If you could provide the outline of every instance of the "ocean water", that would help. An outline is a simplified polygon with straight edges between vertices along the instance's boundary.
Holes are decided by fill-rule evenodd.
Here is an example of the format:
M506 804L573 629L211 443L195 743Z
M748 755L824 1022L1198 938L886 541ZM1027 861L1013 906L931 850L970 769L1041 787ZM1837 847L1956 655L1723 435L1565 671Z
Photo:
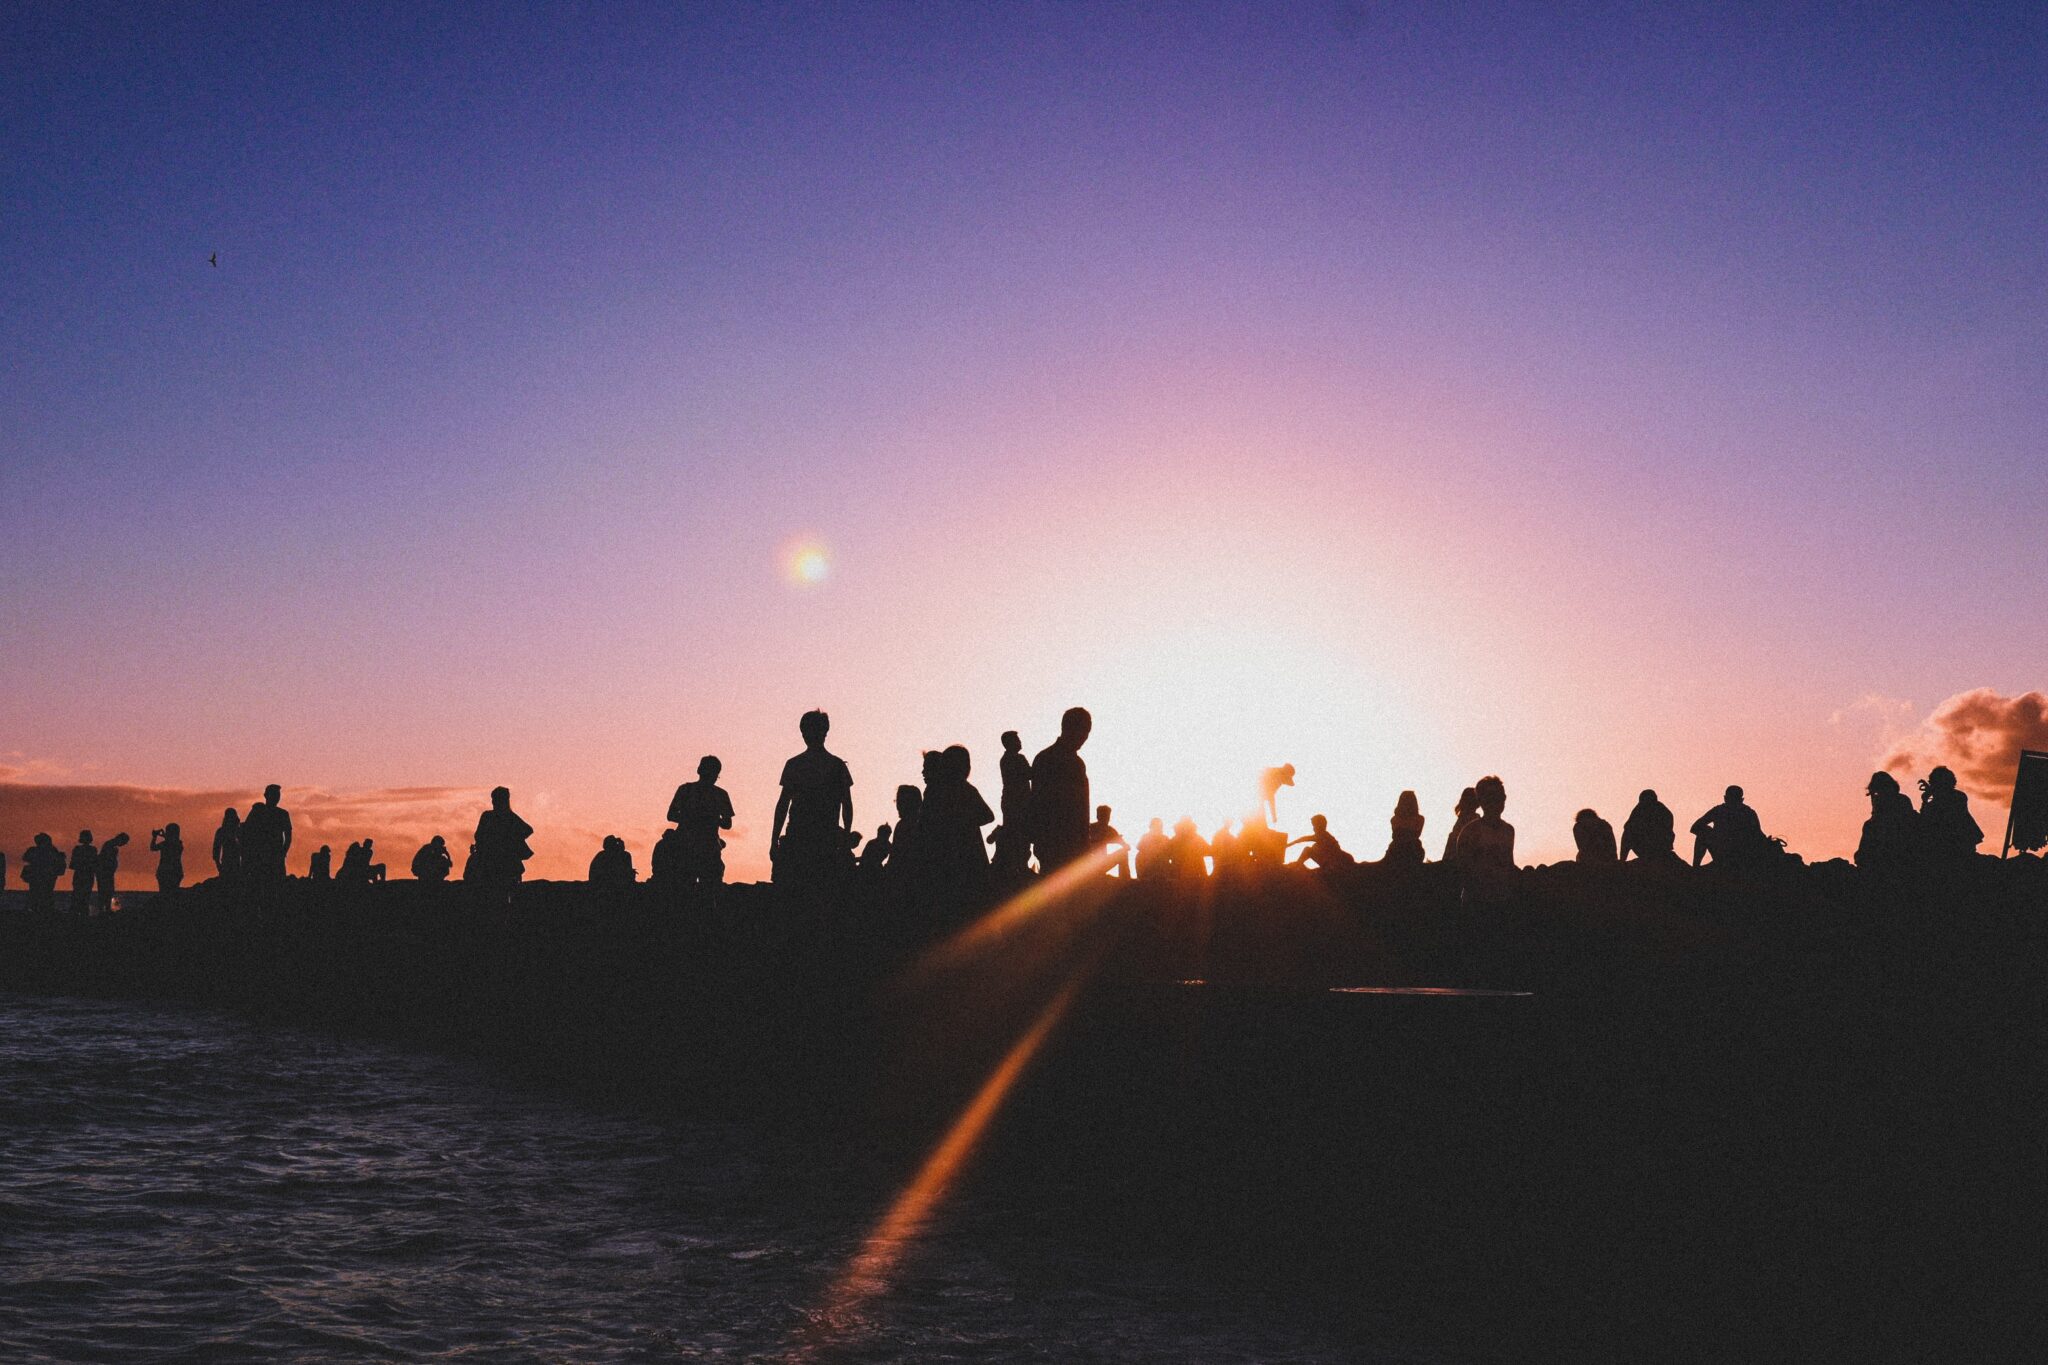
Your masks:
M0 1361L458 1360L629 1361L819 1359L1248 1362L1380 1359L1323 1334L1292 1305L1239 1289L1221 1291L1172 1257L1070 1246L1021 1193L1011 1198L970 1178L878 1295L816 1334L826 1293L884 1209L886 1191L859 1159L728 1123L628 1118L520 1086L461 1061L174 1008L0 995Z

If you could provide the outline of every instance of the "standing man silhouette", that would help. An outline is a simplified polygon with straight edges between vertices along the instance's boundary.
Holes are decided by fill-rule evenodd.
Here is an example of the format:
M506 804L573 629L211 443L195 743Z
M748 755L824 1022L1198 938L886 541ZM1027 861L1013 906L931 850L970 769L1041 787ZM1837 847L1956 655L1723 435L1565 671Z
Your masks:
M29 849L24 852L20 865L20 874L28 893L28 908L31 913L41 914L55 912L54 890L66 867L66 857L47 833L38 833Z
M70 909L73 914L82 916L89 913L91 898L98 867L98 848L94 845L90 830L82 830L70 854L69 869L72 874Z
M846 763L823 747L831 725L828 714L814 709L800 717L799 728L806 748L784 764L771 832L772 880L793 885L813 884L826 879L850 860L848 835L853 829L852 778Z
M112 913L121 849L130 841L127 833L123 832L111 837L100 846L95 871L98 913Z
M475 851L471 870L465 875L479 882L494 901L502 903L523 878L524 862L533 855L528 840L534 829L511 809L509 788L501 786L491 790L491 807L481 813L473 838ZM366 861L370 841L364 840Z
M1031 827L1040 873L1049 873L1088 852L1088 831L1090 820L1090 791L1086 766L1079 753L1092 731L1092 717L1086 709L1076 706L1063 713L1060 737L1038 754L1031 763Z
M275 783L264 788L264 802L253 806L242 822L239 843L244 873L251 882L268 885L283 881L286 876L286 861L293 834L290 813L280 806L281 788Z
M1028 871L1030 855L1031 762L1023 755L1020 736L1014 731L1005 731L1001 737L1003 752L999 763L1001 824L995 834L994 870L1003 880L1010 880Z

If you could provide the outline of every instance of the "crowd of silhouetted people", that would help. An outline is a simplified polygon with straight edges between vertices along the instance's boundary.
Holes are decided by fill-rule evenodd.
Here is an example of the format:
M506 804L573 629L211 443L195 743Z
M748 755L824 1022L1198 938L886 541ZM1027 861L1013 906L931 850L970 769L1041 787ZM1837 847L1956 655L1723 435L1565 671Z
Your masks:
M830 717L814 709L798 721L804 748L782 768L768 845L773 882L796 892L831 891L856 878L887 885L910 899L965 903L1014 889L1033 875L1079 868L1082 874L1168 884L1255 879L1287 865L1330 875L1363 865L1316 813L1306 835L1291 839L1277 828L1280 792L1296 782L1294 764L1269 768L1259 776L1257 809L1204 837L1192 819L1152 819L1133 845L1116 830L1109 805L1093 805L1083 749L1093 727L1089 712L1076 706L1063 714L1058 737L1028 759L1018 732L1002 733L998 801L993 809L974 783L970 750L957 744L924 752L921 783L896 788L891 822L879 823L864 843L854 826L853 777L846 763L826 747ZM1677 851L1675 818L1654 790L1644 790L1619 830L1591 808L1578 811L1572 826L1577 865L1756 870L1799 859L1768 834L1739 786L1730 785L1720 802L1693 820L1690 864ZM1937 766L1920 783L1917 804L1889 772L1873 773L1865 790L1871 806L1854 859L1860 867L1885 874L1939 866L1974 856L1984 837L1951 770ZM694 780L678 786L650 860L649 881L682 895L724 883L726 839L735 819L717 757L705 756ZM1506 786L1492 774L1463 789L1439 860L1452 868L1468 903L1497 903L1509 897L1516 873L1515 828L1505 820ZM211 859L218 881L259 900L286 880L294 826L274 783L246 813L227 808L211 842ZM31 911L55 911L57 887L69 872L72 913L111 910L126 832L96 843L88 829L67 853L41 833L19 861ZM498 787L477 820L459 879L485 901L506 902L523 879L534 828L512 809L509 789ZM372 838L348 843L337 868L328 844L309 857L307 880L359 888L387 880ZM1425 817L1413 790L1396 799L1380 868L1423 866ZM624 839L610 834L589 862L588 881L600 895L621 896L641 880ZM185 844L178 823L151 830L158 891L173 893L185 884ZM438 833L413 853L409 869L418 883L448 883L456 874L454 854Z

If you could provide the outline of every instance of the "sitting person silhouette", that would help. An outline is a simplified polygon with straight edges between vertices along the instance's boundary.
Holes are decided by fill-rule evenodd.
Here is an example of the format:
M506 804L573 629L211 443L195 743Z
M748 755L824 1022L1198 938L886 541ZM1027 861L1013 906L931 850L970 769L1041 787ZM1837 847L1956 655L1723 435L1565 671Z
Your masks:
M34 835L32 846L23 853L19 871L28 895L27 909L32 913L47 914L55 912L55 888L66 869L66 856L46 832Z
M1335 837L1328 832L1327 816L1320 814L1311 816L1311 834L1291 841L1287 846L1306 845L1295 861L1296 866L1311 865L1320 870L1328 870L1355 865L1356 860L1343 849ZM1419 841L1416 846L1419 852Z
M490 793L491 806L481 813L473 838L473 851L465 871L465 880L476 883L492 899L506 899L523 878L524 864L533 854L528 840L534 828L511 809L509 788L499 786Z
M678 830L675 871L685 885L715 885L723 882L725 871L722 854L725 844L720 832L732 829L734 814L729 795L717 783L723 767L717 756L705 756L699 760L697 781L679 785L666 815Z
M1646 789L1640 793L1638 802L1624 822L1618 849L1618 859L1626 862L1632 853L1640 861L1674 863L1678 861L1675 851L1675 820L1670 809L1659 800L1654 790Z
M452 854L447 847L444 836L436 834L416 852L411 862L411 871L414 878L419 881L429 883L446 882L453 870Z
M1422 840L1425 818L1420 811L1416 792L1404 789L1398 796L1396 806L1390 820L1390 839L1383 860L1388 865L1419 866L1426 860Z
M1154 817L1149 822L1146 832L1140 836L1135 849L1135 875L1140 881L1163 876L1170 868L1168 849L1169 841L1160 818Z
M82 830L70 854L69 866L72 876L70 910L74 915L84 916L90 913L91 899L99 864L99 853L89 830Z
M1168 873L1178 882L1200 882L1208 875L1206 861L1213 852L1212 845L1201 837L1193 819L1184 817L1175 824L1167 849ZM1219 859L1218 866L1219 873L1222 865Z
M1743 789L1735 784L1725 789L1724 801L1701 816L1690 828L1696 839L1692 865L1698 868L1710 855L1715 865L1742 865L1754 863L1763 851L1765 840L1756 812L1745 804Z
M1922 795L1919 822L1922 846L1931 859L1944 862L1973 858L1984 835L1969 810L1967 796L1959 788L1955 774L1947 766L1936 766L1919 784Z
M999 804L1001 821L993 836L995 853L993 868L1000 879L1009 883L1028 871L1030 859L1031 764L1022 751L1021 738L1016 731L1005 731L1001 737L1003 752L999 762L1000 792Z
M1463 885L1463 895L1467 904L1497 905L1508 899L1516 869L1514 857L1514 828L1502 818L1506 796L1503 781L1496 775L1482 778L1471 788L1476 812L1459 835L1455 858Z
M1896 871L1915 862L1918 852L1918 813L1911 799L1904 794L1896 778L1888 772L1879 771L1872 774L1866 786L1866 794L1870 803L1870 814L1863 824L1854 860L1860 868L1879 871Z
M638 882L638 874L630 853L621 837L611 834L603 838L600 850L593 856L588 869L588 880L594 891L603 894L619 894Z
M1296 774L1295 766L1291 763L1267 769L1261 775L1259 789L1263 819L1268 822L1277 822L1277 793L1283 787L1293 786Z
M1467 786L1454 804L1454 822L1447 838L1442 860L1447 863L1455 861L1464 830L1478 817L1477 797L1476 788Z
M1030 826L1040 874L1048 874L1088 852L1090 793L1087 767L1079 752L1092 732L1092 717L1086 709L1078 706L1063 712L1060 737L1033 758Z
M183 847L180 824L170 821L164 827L152 831L150 849L158 854L156 878L160 895L180 890L183 878Z
M890 824L884 823L878 826L874 834L861 850L858 865L863 875L874 876L883 872L891 858L893 850L892 828Z
M1576 863L1583 865L1598 865L1613 864L1618 861L1615 834L1611 824L1588 807L1579 811L1574 819L1573 836L1577 852Z
M309 858L308 881L326 883L332 879L332 853L330 845L321 845Z
M1089 827L1088 835L1090 848L1108 860L1103 872L1107 876L1121 875L1126 881L1132 877L1129 848L1111 822L1112 807L1104 805L1096 807L1096 819Z
M823 710L813 710L802 715L798 726L806 748L785 763L771 830L770 855L774 882L798 887L819 885L835 878L849 862L845 835L853 829L852 780L847 764L824 748L831 721Z

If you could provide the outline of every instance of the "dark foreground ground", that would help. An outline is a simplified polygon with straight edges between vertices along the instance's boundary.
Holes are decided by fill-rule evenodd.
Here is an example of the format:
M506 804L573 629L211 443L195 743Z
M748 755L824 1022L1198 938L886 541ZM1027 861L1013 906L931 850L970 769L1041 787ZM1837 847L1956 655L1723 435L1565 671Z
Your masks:
M1763 875L1525 873L1512 905L1468 910L1432 868L1404 878L1365 868L1343 883L1304 877L1176 896L1105 884L985 916L918 911L867 888L803 905L756 886L677 904L649 890L601 905L582 886L532 884L508 907L479 906L460 888L397 883L349 896L299 883L260 908L209 885L92 922L0 918L0 988L178 1000L492 1057L612 1105L718 1111L827 1143L862 1143L911 1170L1063 987L1074 1001L1006 1103L969 1177L1043 1182L1076 1243L1140 1244L1204 1262L1220 1288L1279 1285L1381 1349L1393 1323L1423 1321L1499 1358L2048 1360L2040 1228L2048 1200L2043 1041L2048 1041L2048 868L1985 861L1906 884L1878 884L1839 864ZM1360 986L1467 987L1529 994L1447 996L1358 992Z

